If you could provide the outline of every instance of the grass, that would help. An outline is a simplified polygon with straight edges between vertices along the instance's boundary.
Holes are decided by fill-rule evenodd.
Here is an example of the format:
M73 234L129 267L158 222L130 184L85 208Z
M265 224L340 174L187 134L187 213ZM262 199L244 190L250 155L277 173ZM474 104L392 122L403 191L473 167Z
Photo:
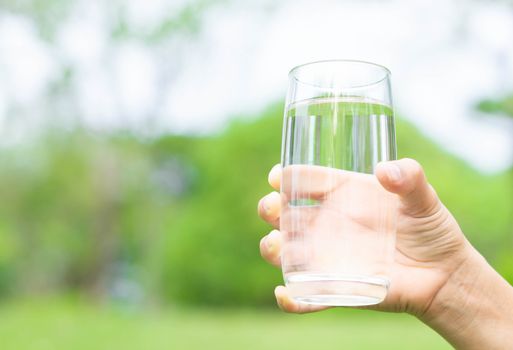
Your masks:
M0 349L5 350L48 350L69 349L78 350L87 349L104 350L121 349L125 350L138 349L150 350L155 349L224 349L292 349L296 350L307 349L417 349L451 349L436 333L408 315L388 314L356 310L332 310L318 314L306 315L289 315L278 312L247 310L226 310L174 309L147 311L132 311L111 306L98 307L85 303L55 300L17 302L0 305Z

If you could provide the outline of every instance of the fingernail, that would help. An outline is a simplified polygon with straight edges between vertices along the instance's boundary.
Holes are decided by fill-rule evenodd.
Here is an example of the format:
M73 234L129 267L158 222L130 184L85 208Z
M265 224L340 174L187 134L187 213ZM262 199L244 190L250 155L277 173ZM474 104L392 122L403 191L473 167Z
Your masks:
M283 311L284 311L284 309L281 298L283 298L279 296L276 298L278 307Z
M270 237L266 238L265 243L267 250L268 254L272 254L274 249L274 245L273 242L271 242L269 238Z
M275 289L275 295L278 307L282 310L284 311L284 298L283 294L278 291L278 289Z
M387 174L389 179L393 182L397 182L401 180L402 176L400 168L397 165L393 164L389 164L387 168Z
M280 194L277 192L272 192L266 196L262 199L262 207L264 210L266 215L268 216L272 216L276 215L276 209L277 211L276 205L279 205L281 198Z
M276 178L278 177L279 173L281 170L281 164L276 164L271 170L269 173L268 178L268 180L269 184L274 185L272 184L276 183Z
M265 197L261 199L260 204L262 209L264 210L265 214L267 214L268 215L270 211L270 206L267 204L266 197Z
M276 245L276 243L278 232L277 230L272 230L267 236L265 242L267 249L271 254L272 251Z

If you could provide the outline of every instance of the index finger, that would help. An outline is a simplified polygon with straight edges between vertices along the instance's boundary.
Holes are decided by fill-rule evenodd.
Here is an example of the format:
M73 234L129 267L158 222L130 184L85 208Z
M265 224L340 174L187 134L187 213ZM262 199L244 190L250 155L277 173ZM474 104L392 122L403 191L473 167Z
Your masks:
M303 164L290 164L281 169L282 194L293 200L300 199L322 199L345 183L349 182L352 177L351 172L323 166Z

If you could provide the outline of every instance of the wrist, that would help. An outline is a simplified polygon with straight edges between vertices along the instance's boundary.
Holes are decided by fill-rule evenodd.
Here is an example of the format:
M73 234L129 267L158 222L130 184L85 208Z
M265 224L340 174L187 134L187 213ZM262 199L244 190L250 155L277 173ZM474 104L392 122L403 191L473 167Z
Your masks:
M444 330L452 327L456 330L460 331L468 327L473 318L472 309L481 292L479 286L482 282L483 277L487 263L481 255L472 247L468 243L463 250L458 260L454 262L457 266L451 271L447 272L448 276L446 281L437 292L426 311L420 318L422 321L438 331L438 329Z
M510 345L512 340L513 318L513 289L487 262L468 242L462 255L461 261L455 270L450 273L446 282L439 290L425 314L420 319L440 334L456 348L473 349L501 349L506 348L505 341Z

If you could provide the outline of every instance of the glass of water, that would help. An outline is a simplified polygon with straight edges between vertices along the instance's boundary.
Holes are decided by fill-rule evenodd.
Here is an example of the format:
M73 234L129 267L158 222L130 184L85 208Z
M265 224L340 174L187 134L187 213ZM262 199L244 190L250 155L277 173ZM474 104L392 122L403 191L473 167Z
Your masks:
M377 162L396 159L396 145L389 70L382 66L366 62L349 60L331 60L309 63L293 68L289 74L290 79L285 111L282 146L282 163L283 169L281 190L282 204L280 226L284 239L281 261L285 282L293 298L300 302L322 305L351 306L377 304L385 298L390 283L388 270L393 260L396 224L396 198L379 184L373 173Z

